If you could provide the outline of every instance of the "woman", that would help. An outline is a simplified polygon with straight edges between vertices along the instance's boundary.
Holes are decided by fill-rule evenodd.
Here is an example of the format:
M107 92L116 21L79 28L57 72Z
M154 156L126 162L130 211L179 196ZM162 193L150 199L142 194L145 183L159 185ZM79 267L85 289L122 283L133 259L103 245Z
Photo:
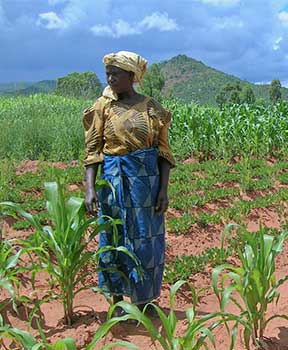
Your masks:
M175 165L168 141L168 129L170 125L170 113L152 98L141 95L134 90L133 83L140 82L146 70L146 60L135 53L125 51L121 51L115 54L108 54L103 59L106 70L106 77L108 85L104 90L102 95L93 106L84 112L83 122L85 131L85 139L86 153L84 162L86 169L86 196L85 201L88 211L95 216L99 198L99 213L122 219L123 225L118 228L119 245L124 245L139 258L143 269L143 277L139 278L133 262L127 255L119 253L117 255L110 252L102 254L100 258L99 286L106 292L113 296L113 303L123 300L123 295L130 296L131 302L135 304L142 310L146 304L157 298L160 294L164 265L165 238L164 233L164 213L167 209L168 203L167 191L170 167ZM110 181L115 189L115 196L108 187L103 187L97 194L95 190L95 183L98 167L101 162L101 168L102 178ZM111 231L100 233L99 247L113 243L113 235Z

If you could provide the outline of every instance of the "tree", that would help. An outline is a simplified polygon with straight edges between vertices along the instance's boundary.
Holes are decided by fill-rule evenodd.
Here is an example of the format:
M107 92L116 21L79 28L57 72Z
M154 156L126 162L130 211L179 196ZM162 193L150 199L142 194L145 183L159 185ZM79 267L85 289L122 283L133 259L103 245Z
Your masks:
M270 96L270 100L273 104L276 103L281 100L282 95L281 94L281 84L279 80L278 79L274 79L271 83L269 91Z
M225 105L230 104L239 104L241 103L240 94L242 90L242 88L238 80L235 84L227 83L219 92L216 96L216 102L218 105L221 110Z
M226 96L225 91L221 90L216 96L216 102L220 109L222 109L226 103L227 101L227 100Z
M101 95L102 89L102 85L95 73L87 71L88 72L80 73L75 72L61 78L58 78L55 93L62 96L77 98L91 99L95 99Z
M255 95L252 88L249 86L248 86L244 88L242 95L242 102L245 103L250 104L254 104L256 100Z
M141 83L141 86L139 90L144 94L153 97L158 100L161 100L163 97L162 91L165 84L165 79L163 74L158 64L152 64L148 70L147 71Z
M232 89L228 102L230 104L239 104L241 103L240 94L239 96L239 91L235 89L233 91Z

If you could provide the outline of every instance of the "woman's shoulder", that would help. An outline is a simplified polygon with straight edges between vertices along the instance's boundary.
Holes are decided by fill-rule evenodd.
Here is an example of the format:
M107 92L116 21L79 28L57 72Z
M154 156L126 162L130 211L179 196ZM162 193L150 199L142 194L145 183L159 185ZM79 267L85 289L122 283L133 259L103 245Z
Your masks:
M152 116L159 118L164 124L165 124L171 120L170 112L163 107L160 102L158 102L155 98L151 97L150 96L147 100L147 110L149 115Z
M96 115L100 118L102 118L103 113L105 106L107 103L106 98L102 96L98 98L93 105L87 108L83 111L83 123L86 130L90 128L92 124L95 115Z
M85 115L100 109L104 108L107 101L106 101L105 97L101 96L94 102L94 104L93 105L87 108L83 111L83 115L85 116Z

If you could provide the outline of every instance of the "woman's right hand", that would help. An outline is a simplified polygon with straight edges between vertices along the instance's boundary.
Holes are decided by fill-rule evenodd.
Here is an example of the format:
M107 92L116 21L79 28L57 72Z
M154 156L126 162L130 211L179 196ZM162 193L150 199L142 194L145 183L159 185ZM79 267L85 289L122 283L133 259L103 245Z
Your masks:
M89 188L86 190L85 203L86 207L88 212L92 215L95 216L97 216L98 206L99 206L98 197L97 193L94 188Z
M99 205L97 192L95 190L95 186L96 176L98 168L98 164L93 164L86 166L86 190L85 203L87 210L91 215L96 216L97 214L97 210Z

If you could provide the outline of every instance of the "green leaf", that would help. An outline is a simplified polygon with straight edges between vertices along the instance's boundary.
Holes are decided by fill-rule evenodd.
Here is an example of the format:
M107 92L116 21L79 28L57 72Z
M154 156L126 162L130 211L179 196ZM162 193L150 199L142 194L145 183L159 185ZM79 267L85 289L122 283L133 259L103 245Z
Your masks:
M76 344L73 338L68 337L62 340L59 340L52 346L53 350L77 350Z
M171 287L170 292L170 306L173 310L174 306L174 302L177 291L185 284L187 283L187 282L183 280L180 280L178 281Z
M12 283L11 283L7 277L4 277L6 278L0 280L0 288L6 289L12 298L15 298L15 291L14 291Z
M231 285L227 287L226 287L223 292L222 294L221 305L221 311L225 312L225 308L230 299L231 294L235 289L236 288L232 285Z
M187 308L185 312L186 312L186 315L189 323L192 323L194 321L195 315L194 307L189 307L191 308Z
M17 264L19 257L22 253L22 249L20 250L14 255L8 258L7 261L5 268L6 269L14 268Z
M129 342L125 341L118 341L111 343L104 346L99 349L100 350L107 350L113 348L117 346L122 346L128 349L132 349L137 350L139 349L139 347Z
M27 349L28 350L32 348L37 342L35 338L32 335L25 331L15 328L9 328L10 333L23 345L25 350Z
M7 202L0 202L0 206L9 207L14 210L14 211L20 215L25 219L34 227L38 230L41 230L41 225L38 219L25 211L17 204L14 204L16 203L5 201Z

